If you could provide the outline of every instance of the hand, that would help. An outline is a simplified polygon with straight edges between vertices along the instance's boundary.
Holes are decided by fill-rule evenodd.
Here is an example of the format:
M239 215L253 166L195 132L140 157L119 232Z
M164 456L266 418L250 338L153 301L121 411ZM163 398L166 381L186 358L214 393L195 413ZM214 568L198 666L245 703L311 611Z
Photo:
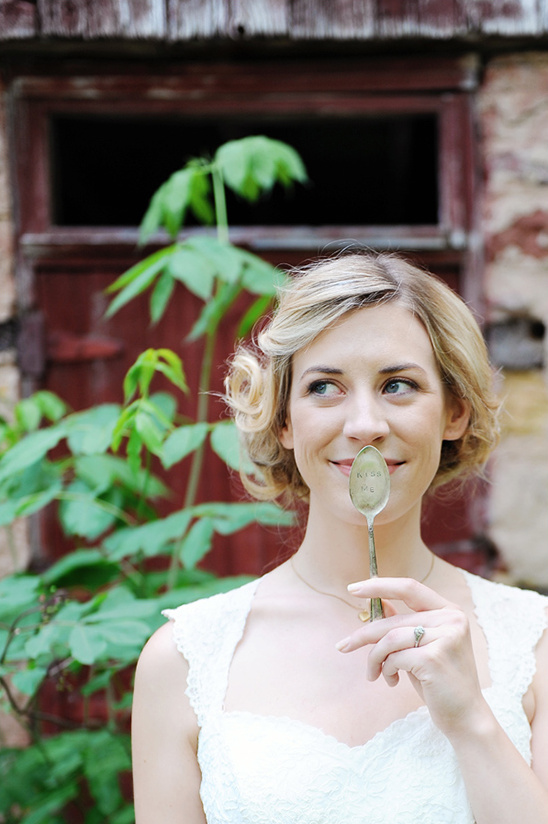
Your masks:
M394 686L398 683L400 670L407 672L413 685L427 706L435 724L450 737L474 728L481 713L489 710L481 692L471 640L468 619L463 610L424 585L408 578L372 578L349 587L349 592L361 598L382 597L386 618L363 625L347 638L337 644L339 651L346 653L371 644L366 673L369 680L375 680L382 674L388 684ZM403 601L413 612L399 615L389 599ZM414 632L418 626L425 629L422 637Z

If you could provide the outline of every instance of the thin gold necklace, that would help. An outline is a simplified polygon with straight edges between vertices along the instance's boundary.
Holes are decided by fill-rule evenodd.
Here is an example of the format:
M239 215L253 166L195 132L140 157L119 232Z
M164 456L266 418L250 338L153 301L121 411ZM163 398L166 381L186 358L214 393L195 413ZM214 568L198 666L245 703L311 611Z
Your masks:
M293 555L290 559L290 563L293 571L298 578L310 589L318 594L334 598L340 601L355 610L356 606L337 594L324 591L317 588L307 581L297 570L294 565ZM427 573L418 583L424 583L430 575L433 569L437 555L431 552L431 563ZM370 620L370 612L366 609L361 609L358 613L359 619L364 623Z

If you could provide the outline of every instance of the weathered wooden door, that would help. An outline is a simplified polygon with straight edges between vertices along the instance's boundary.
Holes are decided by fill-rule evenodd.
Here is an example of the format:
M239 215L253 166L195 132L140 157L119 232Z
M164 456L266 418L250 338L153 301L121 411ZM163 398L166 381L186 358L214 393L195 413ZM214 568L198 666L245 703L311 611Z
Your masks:
M199 310L197 299L180 286L164 319L155 329L150 326L145 300L133 302L110 321L103 316L108 302L104 290L116 276L138 260L136 226L154 189L190 156L212 150L227 139L257 132L288 141L299 150L309 169L312 185L290 196L279 193L253 211L234 200L229 205L234 240L286 267L355 242L378 248L399 248L426 264L477 305L482 291L470 238L474 189L469 67L452 61L437 61L434 72L426 72L423 60L368 61L336 61L219 66L186 64L177 67L103 68L99 75L85 65L76 76L69 71L17 78L13 85L19 213L19 276L25 316L22 361L27 389L44 386L62 395L76 409L107 401L120 401L123 376L139 352L148 347L166 346L182 354L191 387L196 387L201 344L189 344L184 338ZM481 519L469 496L435 508L425 524L426 538L441 552L464 552L464 564L478 566L472 551L481 533ZM259 572L289 549L286 540L254 528L217 544L208 561L219 573ZM238 493L238 483L211 454L206 466L208 495L225 500ZM232 350L241 304L225 320L216 356L215 390L221 389L224 362ZM53 520L45 517L42 527L42 550L51 558L66 548ZM169 475L174 507L181 500L185 471ZM223 415L222 407L212 399L212 415ZM194 400L181 399L182 408L191 412Z

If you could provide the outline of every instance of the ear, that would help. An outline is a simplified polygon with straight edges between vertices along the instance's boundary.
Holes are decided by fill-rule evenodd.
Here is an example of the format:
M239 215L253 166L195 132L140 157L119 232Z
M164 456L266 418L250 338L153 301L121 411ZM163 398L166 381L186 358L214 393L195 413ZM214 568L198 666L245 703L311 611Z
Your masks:
M466 430L470 420L470 406L468 402L463 399L452 398L448 406L445 430L443 434L443 440L448 440L452 441L457 440L463 435Z
M287 417L284 425L281 430L279 434L279 440L282 445L287 449L293 449L294 445L292 425L289 417Z

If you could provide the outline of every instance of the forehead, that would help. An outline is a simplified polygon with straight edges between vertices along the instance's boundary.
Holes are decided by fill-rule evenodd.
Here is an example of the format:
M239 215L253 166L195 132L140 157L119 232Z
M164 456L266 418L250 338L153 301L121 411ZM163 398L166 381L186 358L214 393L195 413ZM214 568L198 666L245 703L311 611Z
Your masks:
M419 361L422 366L437 369L437 363L429 335L421 321L405 306L396 301L384 304L360 308L344 316L333 325L322 332L307 346L300 350L294 355L293 361L296 377L300 366L306 368L315 362L332 365L333 360L341 360L349 364L375 363L388 360L398 364L413 360Z

